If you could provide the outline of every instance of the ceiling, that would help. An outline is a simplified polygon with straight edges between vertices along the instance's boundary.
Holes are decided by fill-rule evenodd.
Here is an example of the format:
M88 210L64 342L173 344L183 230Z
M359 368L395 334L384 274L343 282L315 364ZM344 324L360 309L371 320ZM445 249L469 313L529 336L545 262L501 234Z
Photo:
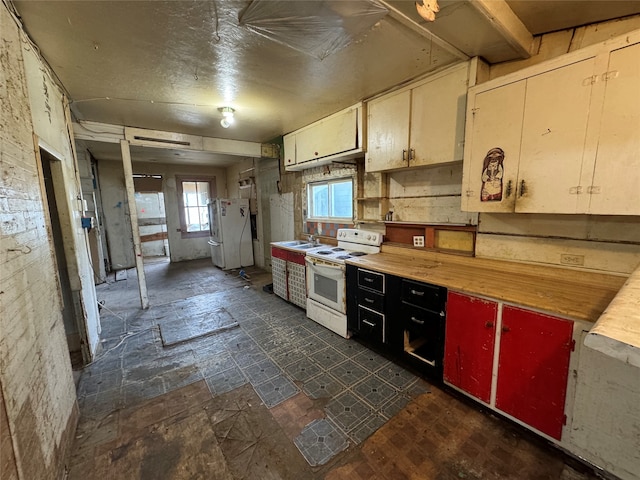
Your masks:
M414 0L390 0L381 4L390 12L359 33L345 27L341 40L347 35L350 44L321 59L255 33L239 20L258 5L263 13L274 16L278 7L295 8L291 16L305 17L301 8L316 8L309 16L313 24L283 29L280 24L266 21L268 26L296 42L335 30L320 3L328 3L331 11L366 12L367 0L293 1L262 0L261 4L244 1L207 1L203 0L161 1L24 0L12 2L26 30L68 92L74 117L79 121L89 121L220 138L264 143L401 83L469 57L479 55L492 63L524 57L533 35L633 14L640 13L640 1L586 0L480 0L441 0L435 23L425 22L416 12ZM161 153L138 148L132 152L133 160L222 165L228 165L232 159L226 155L210 156L170 150ZM119 146L89 142L89 148L97 159L120 158ZM234 107L236 123L226 130L221 125L219 107Z

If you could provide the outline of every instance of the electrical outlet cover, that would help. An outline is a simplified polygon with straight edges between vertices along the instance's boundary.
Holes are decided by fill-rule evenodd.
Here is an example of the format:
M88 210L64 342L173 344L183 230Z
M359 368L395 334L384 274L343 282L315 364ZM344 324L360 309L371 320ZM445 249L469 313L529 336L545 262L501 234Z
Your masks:
M424 241L425 237L423 236L413 236L413 246L418 247L424 247Z

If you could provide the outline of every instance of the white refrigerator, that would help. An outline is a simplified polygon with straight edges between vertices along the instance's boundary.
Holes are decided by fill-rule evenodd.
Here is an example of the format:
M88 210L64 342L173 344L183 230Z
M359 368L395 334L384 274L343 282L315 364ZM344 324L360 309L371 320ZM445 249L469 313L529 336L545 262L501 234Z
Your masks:
M209 212L210 236L209 242L213 264L224 270L240 268L250 266L254 264L249 203L249 199L226 199L216 198L208 201Z

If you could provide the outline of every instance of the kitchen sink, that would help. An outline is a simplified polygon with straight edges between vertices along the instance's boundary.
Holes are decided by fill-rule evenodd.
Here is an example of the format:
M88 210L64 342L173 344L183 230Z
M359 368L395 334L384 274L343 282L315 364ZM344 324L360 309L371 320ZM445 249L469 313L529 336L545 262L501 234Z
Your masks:
M298 249L308 249L320 246L319 244L312 243L307 241L297 240L289 241L274 242L273 245L278 246L291 248Z

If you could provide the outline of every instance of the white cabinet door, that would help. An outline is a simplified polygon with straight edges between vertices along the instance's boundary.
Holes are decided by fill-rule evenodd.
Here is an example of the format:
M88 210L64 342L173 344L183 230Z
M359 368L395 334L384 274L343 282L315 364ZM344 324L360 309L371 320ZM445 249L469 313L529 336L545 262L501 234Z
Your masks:
M284 163L285 167L296 164L296 134L292 133L283 137L284 159Z
M459 68L446 75L412 89L411 109L410 138L411 158L408 166L426 166L463 160L464 133L468 76L468 62Z
M595 66L595 57L536 75L526 80L526 94L518 174L517 195L515 211L521 213L543 212L548 213L576 213L577 209L580 181L587 127L590 115L592 88L591 80Z
M595 214L640 215L640 43L610 52L608 71L599 77L606 80L604 105L602 115L593 182L587 190L591 194L589 213Z
M297 147L297 163L353 150L358 147L358 127L357 123L358 111L357 107L340 114L329 117L308 128L301 130L297 135L296 141Z
M525 99L526 81L522 80L504 86L481 92L469 99L471 119L468 120L463 175L462 210L467 211L498 212L514 212L515 194L520 156L520 148ZM492 155L494 160L490 161Z
M407 90L371 101L368 106L368 129L367 133L368 143L366 158L366 172L381 171L400 168L408 166L409 132L409 125L411 98L411 90Z

